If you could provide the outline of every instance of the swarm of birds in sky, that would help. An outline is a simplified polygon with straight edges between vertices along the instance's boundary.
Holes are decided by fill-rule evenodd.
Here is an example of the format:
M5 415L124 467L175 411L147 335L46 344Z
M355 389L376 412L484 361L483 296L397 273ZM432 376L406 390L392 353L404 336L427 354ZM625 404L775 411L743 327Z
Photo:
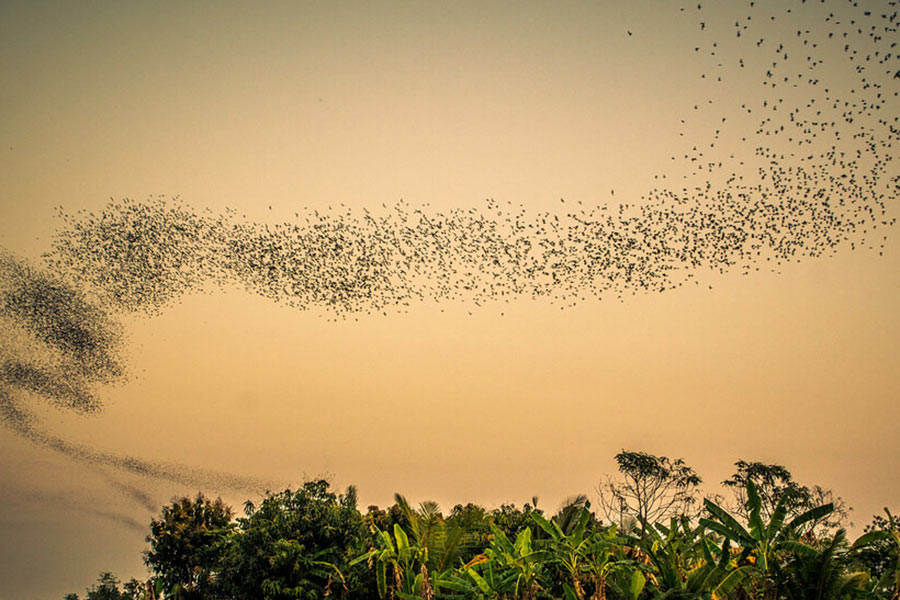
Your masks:
M547 297L564 305L587 299L669 290L684 284L702 270L748 272L858 246L882 247L887 228L894 223L899 182L894 161L898 132L898 2L887 2L877 11L850 1L835 15L828 2L746 3L733 23L705 16L703 5L681 9L694 12L700 27L691 42L709 70L699 75L714 84L696 121L717 123L711 138L672 158L687 185L658 186L630 204L587 206L562 201L558 211L535 212L521 206L487 200L482 208L436 211L399 202L378 211L343 209L297 213L294 222L252 223L234 213L215 215L196 211L178 201L112 201L101 214L67 213L48 258L55 271L99 291L104 301L116 309L157 311L181 294L212 283L242 285L254 293L302 309L325 309L340 314L397 310L422 300L488 302L524 296ZM749 78L768 88L759 105L728 106L723 87ZM728 136L741 135L724 157L717 148ZM752 129L727 131L735 123ZM730 30L733 40L718 39Z
M197 211L178 199L112 200L101 213L61 212L62 222L42 272L6 256L0 264L0 316L21 323L53 356L42 364L15 356L4 356L0 371L0 417L10 428L35 441L81 459L162 478L170 467L79 449L37 430L30 412L15 394L27 392L79 413L100 408L89 388L122 377L114 323L107 315L128 311L159 312L185 294L236 285L279 303L338 316L395 312L422 301L488 303L525 297L546 298L564 307L583 301L664 292L696 280L701 273L770 270L782 264L860 248L879 252L896 220L900 175L895 159L900 130L900 59L898 1L798 0L790 2L747 2L707 8L701 4L679 8L697 28L686 37L702 67L696 88L709 96L685 108L685 128L692 130L684 153L671 156L671 171L656 175L657 186L629 202L591 206L561 200L557 211L538 211L486 199L482 207L441 211L400 202L374 210L344 208L299 212L291 222L255 223L234 212ZM737 83L755 86L756 93L740 101L727 91ZM631 25L621 43L638 43L641 31Z

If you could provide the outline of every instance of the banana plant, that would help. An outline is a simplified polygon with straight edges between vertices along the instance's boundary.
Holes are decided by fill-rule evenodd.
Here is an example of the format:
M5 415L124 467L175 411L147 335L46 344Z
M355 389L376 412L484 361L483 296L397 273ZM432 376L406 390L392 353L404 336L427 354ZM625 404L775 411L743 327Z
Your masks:
M429 600L434 597L425 564L427 557L427 551L414 544L410 544L407 534L399 525L395 523L392 535L375 527L375 541L380 546L350 561L350 566L373 559L375 563L377 588L380 599L387 597L389 589L402 600ZM388 574L389 567L391 579L389 583Z
M627 574L627 585L616 587L620 596L636 600L644 588L646 582L646 578L637 562L626 558L624 552L624 546L625 540L618 535L616 525L594 533L591 537L587 555L583 563L583 569L593 585L591 600L605 600L610 578L614 579L621 574Z
M586 502L581 508L579 513L571 519L570 527L566 527L554 520L548 520L537 514L532 515L533 520L549 535L550 560L562 568L569 580L562 585L566 600L584 600L586 596L585 581L592 587L591 600L603 600L606 596L607 582L612 575L618 575L616 581L625 577L625 585L613 586L619 594L630 600L636 600L643 590L647 580L638 562L626 559L622 550L623 539L619 538L615 526L588 534L587 530L590 519L590 503Z
M750 573L754 577L757 584L754 597L769 598L775 593L773 575L778 566L778 555L785 547L785 542L791 542L794 547L801 542L795 541L803 525L813 522L833 512L834 508L833 503L818 506L806 511L786 522L788 507L788 496L782 496L775 508L768 523L764 523L761 513L761 500L756 486L752 481L748 481L746 487L747 497L746 506L749 517L749 529L746 528L724 509L709 499L704 500L705 508L713 518L701 518L699 522L701 526L721 535L739 546L740 554L736 567L751 566Z
M505 598L510 596L530 600L544 587L544 564L549 554L543 550L536 550L533 545L531 529L526 527L519 532L513 543L502 530L491 523L492 538L490 545L483 554L477 556L462 568L474 584L483 598Z
M821 548L814 548L799 542L786 542L784 547L793 553L788 564L782 594L788 600L805 600L810 597L819 600L833 600L866 597L865 587L869 579L868 572L850 572L851 556L846 550L846 531L840 528L831 539L823 544Z
M590 547L590 537L585 535L590 518L588 502L581 510L574 522L571 533L566 534L557 522L548 520L538 513L532 513L532 518L550 537L549 545L553 561L561 566L571 582L564 584L564 591L567 597L573 600L584 600L584 591L581 581L587 554Z
M645 526L643 536L639 539L631 538L631 542L639 545L648 558L650 575L652 586L651 595L658 599L700 599L721 598L731 593L748 574L749 567L732 564L729 539L725 537L721 550L707 537L703 526L692 527L687 517L670 519L670 525L657 524L652 527Z

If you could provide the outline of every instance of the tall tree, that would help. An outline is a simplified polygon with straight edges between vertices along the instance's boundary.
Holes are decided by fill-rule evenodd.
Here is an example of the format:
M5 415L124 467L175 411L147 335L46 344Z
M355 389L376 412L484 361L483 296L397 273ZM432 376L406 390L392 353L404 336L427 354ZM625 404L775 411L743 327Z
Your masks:
M820 520L811 532L820 536L840 528L848 520L849 510L844 501L830 490L817 486L805 486L794 480L790 471L782 465L739 460L735 463L736 471L730 478L722 482L724 486L731 488L734 494L735 504L731 510L745 520L749 518L746 493L748 481L753 483L759 495L761 515L767 519L771 517L777 505L783 500L788 516L794 516L820 505L831 504L834 508L833 512Z
M232 531L232 509L219 498L212 501L199 492L194 499L183 497L174 499L170 505L163 507L160 517L152 520L150 526L150 533L147 537L150 547L144 554L144 561L160 579L166 591L180 590L186 597L200 596L210 588L221 557L219 553L220 543Z
M609 477L598 488L602 507L609 520L624 529L633 518L641 531L656 523L691 511L696 503L698 486L702 481L695 471L681 458L673 459L663 456L656 456L648 453L622 450L615 457L622 480L616 481Z
M351 487L345 494L339 495L331 491L328 480L307 481L298 489L268 494L258 507L249 502L245 507L246 517L239 519L237 528L227 541L217 587L220 595L231 598L279 599L283 598L316 599L332 594L339 596L344 592L359 598L362 592L357 588L357 575L367 582L365 568L361 565L358 573L348 574L348 562L366 546L369 536L357 507L355 489Z

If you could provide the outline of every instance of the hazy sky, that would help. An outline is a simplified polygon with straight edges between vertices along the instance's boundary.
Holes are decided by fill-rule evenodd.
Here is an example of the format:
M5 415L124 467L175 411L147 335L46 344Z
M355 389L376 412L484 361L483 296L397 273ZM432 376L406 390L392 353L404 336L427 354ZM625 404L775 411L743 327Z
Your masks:
M900 62L885 27L897 3L865 3L872 15L847 2L720 2L706 6L682 2L270 2L66 2L2 0L0 12L0 249L40 271L56 237L85 210L100 215L111 198L162 202L259 228L299 222L316 210L334 222L342 210L389 213L400 201L432 215L460 209L488 213L486 198L532 216L670 202L673 194L701 205L739 177L775 206L805 190L777 186L816 169L804 157L844 151L821 177L847 175L872 196L843 198L862 211L883 206L875 233L832 221L824 231L844 236L823 256L745 270L683 266L690 276L677 289L590 295L568 307L551 296L522 295L485 302L432 298L395 310L335 314L320 306L289 306L234 285L193 287L157 311L111 312L124 336L122 357L127 379L93 388L103 410L86 416L48 404L37 394L15 392L44 435L104 454L228 473L278 487L329 473L338 486L356 484L363 504L388 505L395 490L415 501L522 503L537 495L546 509L575 492L591 494L622 448L685 457L714 491L738 459L782 463L803 483L828 486L854 507L857 526L900 496L900 318L900 247L890 220L898 216L896 148ZM149 520L174 494L219 493L236 507L254 493L208 483L213 476L166 482L54 451L8 426L0 431L0 599L54 598L89 587L100 571L143 577L141 553ZM808 190L813 203L841 201L835 182L819 177ZM4 347L25 343L13 319L0 320ZM864 151L866 138L879 143L877 161ZM866 115L828 126L849 109Z

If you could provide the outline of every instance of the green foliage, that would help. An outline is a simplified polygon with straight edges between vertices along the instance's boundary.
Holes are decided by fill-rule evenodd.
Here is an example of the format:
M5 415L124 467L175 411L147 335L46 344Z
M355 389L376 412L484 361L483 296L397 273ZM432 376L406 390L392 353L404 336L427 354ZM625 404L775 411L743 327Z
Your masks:
M775 597L778 591L780 568L779 559L787 549L797 552L809 548L797 540L804 530L833 511L833 505L829 504L814 507L794 517L787 521L789 496L784 494L776 504L767 523L762 511L763 503L754 481L749 480L746 485L746 511L749 516L749 529L745 528L742 524L725 510L707 498L704 506L712 518L700 518L700 525L723 536L727 540L737 545L741 551L736 568L746 567L751 580L754 597L765 598Z
M537 507L537 498L533 498L531 503L525 503L521 509L512 504L506 504L502 505L490 512L490 521L508 537L513 538L524 528L535 526L530 513L543 514L543 511Z
M380 598L386 598L388 594L408 600L433 596L433 588L429 578L426 565L428 552L426 548L410 542L409 537L399 524L394 524L392 535L375 527L375 540L377 547L351 561L350 566L374 559L377 590Z
M833 503L810 504L812 496L798 505L788 472L779 466L743 464L742 508L735 512L707 498L699 521L690 503L672 498L693 491L700 479L681 461L639 453L618 454L621 473L644 495L626 516L642 526L625 531L598 522L585 495L568 498L550 519L529 503L521 510L509 504L490 511L474 504L456 505L445 518L436 502L423 502L415 508L399 493L387 510L370 507L365 517L358 512L354 488L339 496L324 480L306 482L299 489L267 494L258 506L247 501L244 517L233 522L229 507L203 497L177 499L152 521L145 560L157 576L147 584L133 580L124 585L110 573L102 573L85 600L211 600L347 598L366 600L772 600L900 600L900 525L887 509L851 547L843 530L823 536L821 526L835 511ZM650 521L649 515L671 513L667 521Z
M876 516L864 535L857 539L853 545L857 558L861 563L869 568L873 578L873 590L876 594L896 600L900 599L900 521L894 517L887 507L884 507L887 518Z
M866 572L850 572L851 558L847 551L846 534L845 530L839 530L830 541L826 542L821 550L802 545L796 547L788 560L784 570L782 589L783 596L788 600L836 600L844 598L863 597L869 576Z
M544 565L548 553L535 548L532 542L532 530L526 527L521 530L513 542L495 525L491 525L491 530L494 536L489 547L483 554L464 566L465 572L478 586L484 597L489 598L511 597L531 600L540 591L545 588L547 581Z
M110 572L103 572L99 576L96 584L86 591L86 600L145 600L147 583L132 579L123 585L123 589L119 588L121 581ZM69 593L64 596L64 600L79 600L78 594L74 593Z
M216 567L220 561L220 542L228 536L231 530L232 510L218 498L212 501L199 492L195 499L184 497L173 500L170 505L163 507L160 517L152 520L147 538L150 548L145 552L144 561L162 583L164 590L180 589L184 596L201 595L209 590Z
M288 489L278 493L269 493L259 506L248 505L246 517L239 519L236 528L222 546L222 556L216 584L216 594L226 598L246 598L281 599L294 598L311 599L353 591L359 584L358 573L351 576L347 570L350 560L363 546L366 533L362 518L355 505L355 490L339 496L330 491L327 480L305 482L297 491Z
M817 485L810 487L796 482L787 468L781 465L739 460L735 463L736 471L731 477L721 483L733 490L737 504L733 511L746 520L750 515L745 509L747 501L746 492L748 483L753 483L760 498L760 513L765 518L771 517L778 503L783 499L787 515L795 516L816 506L830 503L834 509L828 517L817 522L816 527L819 536L837 530L848 519L849 511L842 499L834 496L832 492Z

